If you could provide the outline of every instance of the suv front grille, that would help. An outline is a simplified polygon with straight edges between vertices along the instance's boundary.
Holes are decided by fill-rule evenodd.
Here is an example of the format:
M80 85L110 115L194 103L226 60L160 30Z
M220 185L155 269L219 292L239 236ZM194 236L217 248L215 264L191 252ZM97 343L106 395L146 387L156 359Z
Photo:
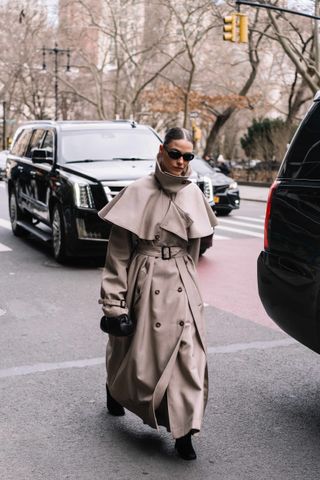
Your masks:
M109 181L107 182L102 182L102 183L106 197L109 203L123 188L124 188L129 185L133 181Z

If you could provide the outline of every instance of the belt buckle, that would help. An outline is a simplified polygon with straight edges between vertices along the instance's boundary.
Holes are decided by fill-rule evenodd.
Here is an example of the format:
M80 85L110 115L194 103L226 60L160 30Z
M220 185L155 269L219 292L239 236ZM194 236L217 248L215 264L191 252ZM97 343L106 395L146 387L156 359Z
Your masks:
M161 252L162 258L163 260L167 260L171 259L171 248L168 246L162 246L161 248Z

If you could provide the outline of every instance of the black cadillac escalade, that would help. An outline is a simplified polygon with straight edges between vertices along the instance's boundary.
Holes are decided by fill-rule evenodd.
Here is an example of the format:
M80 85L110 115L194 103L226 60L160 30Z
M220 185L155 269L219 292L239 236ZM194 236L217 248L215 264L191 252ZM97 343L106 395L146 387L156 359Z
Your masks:
M7 157L6 178L8 192L10 217L13 233L18 236L31 233L52 244L55 260L62 261L69 256L101 255L105 252L110 227L98 217L97 212L123 188L133 181L153 171L154 163L161 139L151 127L128 121L97 121L93 122L59 121L38 121L20 127L14 137L11 149ZM211 179L195 173L192 180L197 182L213 207L213 192ZM202 252L207 247L203 244Z
M313 102L296 132L289 146L275 181L270 189L266 212L264 248L258 259L258 282L260 298L269 316L287 333L316 352L320 354L320 91L315 97Z

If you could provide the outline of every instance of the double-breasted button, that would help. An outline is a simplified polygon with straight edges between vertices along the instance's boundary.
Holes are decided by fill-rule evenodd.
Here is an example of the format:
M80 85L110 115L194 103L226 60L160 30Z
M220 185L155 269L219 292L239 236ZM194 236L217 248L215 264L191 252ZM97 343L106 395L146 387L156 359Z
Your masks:
M162 325L160 324L162 323L158 322L155 324L156 328L158 328Z
M179 287L178 290L178 292L182 292L183 291L182 287Z
M155 290L154 294L155 293L157 296L160 292L160 290Z
M158 234L155 235L155 240L159 240L160 239L160 235Z
M181 327L184 326L184 321L180 321L179 324Z

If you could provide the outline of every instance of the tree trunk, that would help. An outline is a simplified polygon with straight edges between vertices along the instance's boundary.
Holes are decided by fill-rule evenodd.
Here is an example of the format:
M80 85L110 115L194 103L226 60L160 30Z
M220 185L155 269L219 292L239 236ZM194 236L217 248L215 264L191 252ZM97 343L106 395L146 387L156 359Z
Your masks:
M229 119L236 109L236 107L228 107L221 113L216 114L216 120L212 127L208 136L204 152L204 156L207 155L212 155L214 144L221 129L224 125ZM251 62L252 69L249 77L244 86L239 93L240 96L245 96L250 89L256 77L258 61L253 62L255 63Z
M252 32L253 31L249 32L248 55L249 61L251 66L251 70L250 74L242 88L239 93L240 96L246 96L254 82L257 74L258 67L260 60L258 54L258 48L261 40L263 36L263 33L261 33L254 43L253 39ZM227 107L223 112L219 113L215 113L216 117L216 120L211 129L205 146L204 155L212 155L214 144L219 133L221 129L224 125L229 119L236 109L236 107ZM254 23L252 27L253 29L258 22L258 14L257 12ZM270 28L267 26L265 30L266 31Z

